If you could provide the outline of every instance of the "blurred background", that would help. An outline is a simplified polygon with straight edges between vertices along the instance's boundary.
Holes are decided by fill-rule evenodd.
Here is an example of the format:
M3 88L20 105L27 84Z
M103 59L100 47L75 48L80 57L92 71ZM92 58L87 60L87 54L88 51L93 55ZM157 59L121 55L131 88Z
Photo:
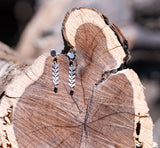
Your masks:
M0 0L0 41L1 41L11 47L18 52L23 56L27 58L34 59L45 51L53 47L58 49L59 53L63 48L63 43L61 35L61 27L64 16L66 12L70 10L74 7L78 7L85 6L95 8L99 11L105 13L109 19L110 23L114 23L118 25L129 42L129 48L131 52L132 57L127 67L134 69L139 76L145 88L145 94L148 105L150 109L150 114L153 120L154 124L154 141L160 145L160 0L89 0Z

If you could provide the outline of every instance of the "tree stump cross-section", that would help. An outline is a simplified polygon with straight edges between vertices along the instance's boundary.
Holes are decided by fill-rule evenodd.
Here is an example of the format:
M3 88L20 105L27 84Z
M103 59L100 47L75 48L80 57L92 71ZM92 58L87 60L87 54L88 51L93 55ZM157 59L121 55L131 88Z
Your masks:
M126 40L116 25L110 26L106 16L91 8L75 8L66 14L62 26L62 33L64 40L65 47L61 54L57 54L57 64L59 64L59 85L57 85L58 91L56 94L54 91L54 87L52 79L52 69L53 57L46 53L39 57L34 63L12 79L10 83L6 88L4 95L1 99L0 112L1 147L26 148L46 148L50 147L59 148L136 148L152 148L152 121L148 113L149 110L146 103L143 91L143 87L136 73L130 69L124 69L124 65L128 59L127 42ZM70 96L69 77L69 59L67 55L72 50L75 54L74 63L76 67L74 94Z

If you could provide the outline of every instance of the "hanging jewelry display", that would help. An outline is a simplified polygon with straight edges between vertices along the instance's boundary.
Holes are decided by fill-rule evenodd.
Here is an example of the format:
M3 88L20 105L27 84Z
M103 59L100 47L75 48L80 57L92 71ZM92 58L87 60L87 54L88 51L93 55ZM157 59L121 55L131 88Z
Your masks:
M57 85L59 84L59 80L58 82L59 78L59 66L58 68L59 64L57 64L57 62L56 51L53 49L51 49L50 52L51 56L54 57L52 67L52 73L53 77L52 77L53 79L53 83L55 87L54 88L54 92L57 93L58 91Z
M70 91L70 92L71 97L74 93L75 81L75 75L76 67L75 67L73 62L75 58L75 54L72 52L68 52L68 54L67 54L69 58L69 85L71 90Z

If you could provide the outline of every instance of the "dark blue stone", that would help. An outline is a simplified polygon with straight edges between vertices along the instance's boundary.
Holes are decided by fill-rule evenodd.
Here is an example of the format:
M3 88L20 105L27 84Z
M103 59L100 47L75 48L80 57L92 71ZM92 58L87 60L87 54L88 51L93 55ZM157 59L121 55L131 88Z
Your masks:
M51 56L54 56L52 57L56 56L56 51L53 49L51 49L50 52Z

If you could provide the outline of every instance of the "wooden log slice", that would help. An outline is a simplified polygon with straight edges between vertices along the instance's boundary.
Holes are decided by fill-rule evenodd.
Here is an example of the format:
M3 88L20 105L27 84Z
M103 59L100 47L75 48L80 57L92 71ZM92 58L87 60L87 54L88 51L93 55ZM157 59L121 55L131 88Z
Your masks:
M2 97L5 90L6 85L8 85L14 76L21 72L27 65L31 64L31 61L26 59L25 58L18 55L18 53L6 45L4 43L0 42L0 97L1 99L1 95Z
M62 29L64 39L65 47L62 54L57 54L57 62L59 65L59 79L58 92L54 93L54 87L52 79L52 69L53 58L47 53L39 57L32 66L28 67L25 71L13 79L10 85L8 85L0 105L1 129L1 133L2 145L7 147L22 148L47 148L51 147L58 148L129 148L152 148L152 121L148 113L148 109L143 92L143 87L137 75L133 70L120 68L125 62L127 52L123 48L115 33L106 22L106 18L94 9L84 8L75 8L65 16ZM67 55L70 50L74 52L76 56L73 62L76 68L74 95L70 95L69 78L69 59Z

